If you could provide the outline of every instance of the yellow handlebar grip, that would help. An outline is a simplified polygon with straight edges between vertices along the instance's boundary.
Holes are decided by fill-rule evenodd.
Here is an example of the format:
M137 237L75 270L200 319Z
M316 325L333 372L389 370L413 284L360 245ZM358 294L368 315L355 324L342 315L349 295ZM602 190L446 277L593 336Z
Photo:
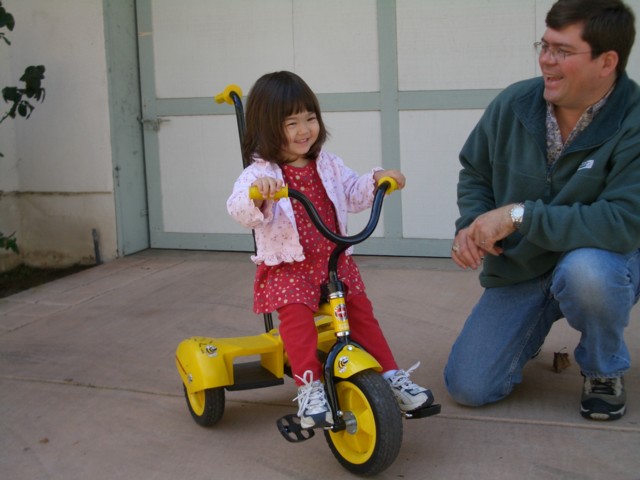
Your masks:
M390 194L394 191L398 189L398 185L396 181L396 180L391 177L385 176L380 179L377 184L378 186L385 182L389 182L390 185L386 192L386 196Z
M264 199L259 190L257 186L252 186L249 190L249 195L250 199L255 200L264 200ZM273 198L274 200L278 200L282 198L288 198L288 186L286 185L279 190L278 190Z
M240 87L235 84L229 84L225 89L225 90L214 97L216 103L220 104L224 102L232 105L235 103L231 97L231 93L234 92L240 97L242 97L242 91Z

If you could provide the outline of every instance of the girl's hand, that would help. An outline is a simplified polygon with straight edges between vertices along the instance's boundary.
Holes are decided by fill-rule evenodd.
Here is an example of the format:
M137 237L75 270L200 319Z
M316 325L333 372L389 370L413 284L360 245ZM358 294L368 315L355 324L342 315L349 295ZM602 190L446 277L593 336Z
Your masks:
M396 170L384 170L375 172L373 177L376 183L377 184L380 179L386 176L392 178L396 181L398 185L398 189L404 188L406 182L406 178L400 171Z
M257 187L261 194L265 199L273 199L276 192L281 189L284 185L283 180L270 177L260 177L255 180L251 185ZM254 204L259 208L263 205L263 200L254 200Z

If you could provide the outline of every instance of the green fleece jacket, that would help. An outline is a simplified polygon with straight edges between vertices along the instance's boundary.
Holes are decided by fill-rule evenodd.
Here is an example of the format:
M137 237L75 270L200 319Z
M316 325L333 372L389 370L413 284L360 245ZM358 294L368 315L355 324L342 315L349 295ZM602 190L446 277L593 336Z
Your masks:
M468 226L480 214L507 204L521 202L525 204L524 218L520 229L502 241L504 253L498 257L488 255L484 261L479 283L486 288L509 285L539 277L553 269L562 253L579 248L590 247L625 253L640 248L640 87L624 73L619 79L607 102L590 124L563 153L551 168L546 161L546 103L543 97L543 81L541 77L518 82L502 91L488 107L467 140L460 154L461 169L458 186L458 205L461 217L456 221L456 232Z

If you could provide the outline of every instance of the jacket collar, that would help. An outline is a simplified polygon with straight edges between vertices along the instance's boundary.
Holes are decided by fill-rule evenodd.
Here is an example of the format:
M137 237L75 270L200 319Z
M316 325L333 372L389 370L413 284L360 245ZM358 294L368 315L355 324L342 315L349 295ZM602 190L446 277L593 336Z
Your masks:
M591 123L571 144L563 154L580 150L597 147L609 139L620 129L624 116L624 112L632 90L632 83L625 72L619 78L614 89L603 108L595 117ZM541 151L546 155L546 102L543 97L544 85L542 77L535 80L534 88L513 100L512 107L516 116L534 138Z

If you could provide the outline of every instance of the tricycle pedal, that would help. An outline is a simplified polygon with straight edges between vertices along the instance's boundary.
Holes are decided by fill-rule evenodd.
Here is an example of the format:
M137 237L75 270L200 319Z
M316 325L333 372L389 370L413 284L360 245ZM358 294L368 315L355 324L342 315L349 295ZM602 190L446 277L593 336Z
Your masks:
M300 424L300 419L297 415L289 414L278 419L276 423L280 432L288 442L297 443L310 439L315 433L313 429L302 428Z
M418 409L404 413L405 418L410 419L414 419L423 418L435 415L441 412L441 404L434 404L432 405L418 408Z

